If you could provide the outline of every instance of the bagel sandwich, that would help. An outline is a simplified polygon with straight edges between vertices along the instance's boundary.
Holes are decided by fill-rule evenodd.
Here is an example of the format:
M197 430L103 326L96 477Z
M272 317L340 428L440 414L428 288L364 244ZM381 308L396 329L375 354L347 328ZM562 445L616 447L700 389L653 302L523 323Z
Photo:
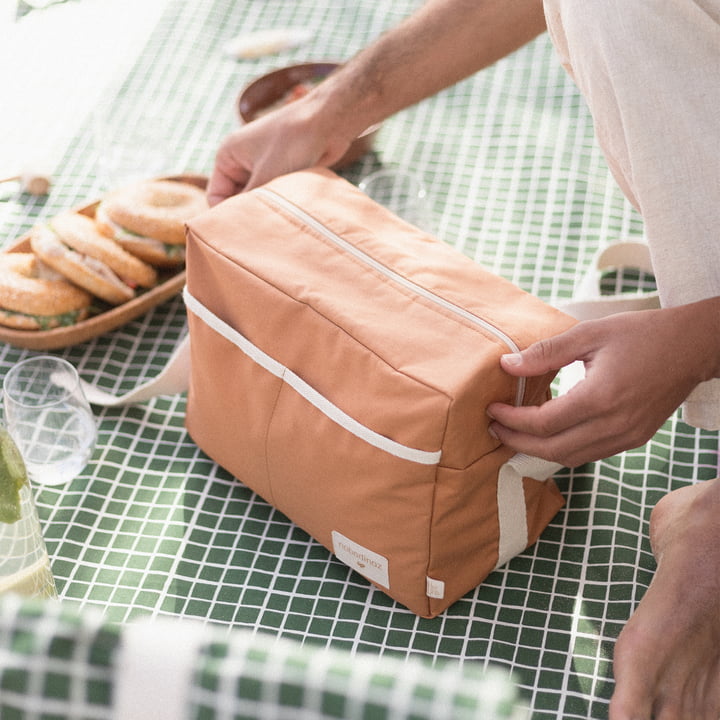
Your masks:
M185 262L185 223L208 207L204 191L191 183L174 180L145 180L108 193L96 209L95 220L101 232L112 238L125 249L149 264L159 267L177 267Z
M157 283L157 273L152 267L119 246L116 242L100 233L92 219L79 213L68 211L55 216L48 224L38 226L31 232L31 246L33 251L41 260L73 283L112 305L119 305L135 297L137 287L151 288Z
M0 252L0 325L13 329L35 331L69 326L88 318L93 297L87 292L69 282L53 271L44 267L33 253L11 252Z

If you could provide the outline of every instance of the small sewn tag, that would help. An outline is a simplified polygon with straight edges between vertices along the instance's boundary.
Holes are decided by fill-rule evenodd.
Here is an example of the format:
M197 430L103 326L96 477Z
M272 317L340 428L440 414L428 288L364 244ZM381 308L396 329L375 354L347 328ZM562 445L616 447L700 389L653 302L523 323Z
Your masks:
M445 594L445 585L444 581L435 579L428 576L426 579L426 593L427 597L435 599L443 599Z
M333 552L340 560L361 574L369 580L387 589L390 589L388 563L388 559L349 539L337 531L332 531Z

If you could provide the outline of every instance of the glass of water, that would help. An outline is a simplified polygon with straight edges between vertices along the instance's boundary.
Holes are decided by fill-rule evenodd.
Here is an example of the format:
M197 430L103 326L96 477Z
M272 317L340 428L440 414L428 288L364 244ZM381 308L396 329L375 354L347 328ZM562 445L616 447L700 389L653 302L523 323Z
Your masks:
M87 463L96 443L97 429L94 417L82 390L76 369L64 359L51 356L39 356L19 362L4 376L3 395L6 425L23 458L32 482L37 485L58 485L66 483L80 473Z

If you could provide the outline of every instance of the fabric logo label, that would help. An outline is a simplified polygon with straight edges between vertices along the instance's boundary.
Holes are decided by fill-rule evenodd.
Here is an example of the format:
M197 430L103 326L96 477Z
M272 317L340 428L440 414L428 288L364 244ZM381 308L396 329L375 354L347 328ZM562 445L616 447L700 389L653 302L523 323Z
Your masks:
M346 537L337 531L332 531L333 552L340 560L361 574L369 580L387 589L390 588L389 580L388 559L368 549Z

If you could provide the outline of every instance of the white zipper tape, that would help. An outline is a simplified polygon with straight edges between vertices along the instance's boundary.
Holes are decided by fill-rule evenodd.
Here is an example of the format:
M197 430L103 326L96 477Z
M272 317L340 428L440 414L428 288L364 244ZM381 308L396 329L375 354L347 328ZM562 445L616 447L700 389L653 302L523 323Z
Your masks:
M520 349L511 337L489 322L461 307L439 296L396 272L350 243L296 205L274 191L264 187L253 190L276 205L280 206L310 227L316 230L343 250L379 272L396 283L435 304L482 328L500 340L513 352L518 353ZM517 379L515 405L522 405L525 392L525 378L521 377Z
M396 457L423 465L437 465L441 458L441 451L427 451L408 447L372 430L351 417L285 366L274 359L252 343L240 333L217 316L191 294L186 286L183 291L184 300L188 309L209 327L233 344L256 363L275 376L281 379L330 419L358 438L375 447Z

